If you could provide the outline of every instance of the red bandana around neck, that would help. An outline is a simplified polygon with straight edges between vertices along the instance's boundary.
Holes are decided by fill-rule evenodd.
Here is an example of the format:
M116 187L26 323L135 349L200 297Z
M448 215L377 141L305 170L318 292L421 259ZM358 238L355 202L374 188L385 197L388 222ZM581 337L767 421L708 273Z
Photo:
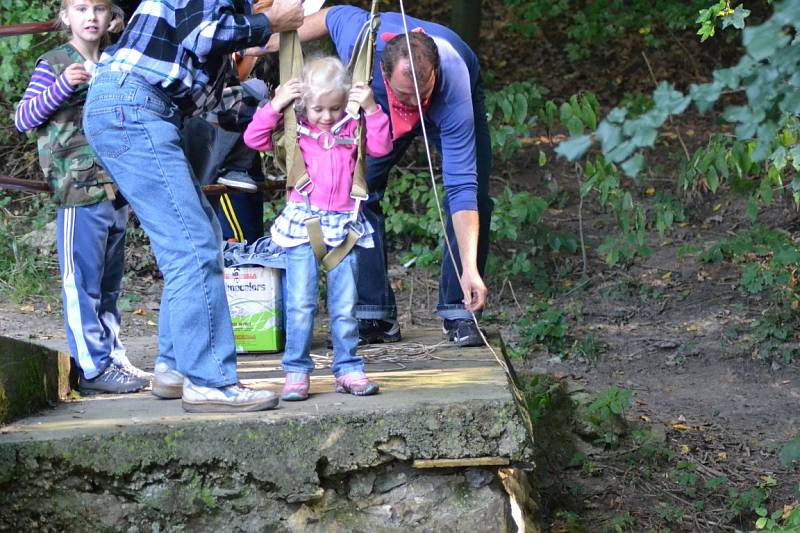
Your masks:
M384 84L386 88L390 119L392 125L393 135L393 140L396 140L414 129L420 120L419 108L415 105L407 105L399 101L393 92L387 80L385 75L383 75ZM431 104L432 94L422 101L422 106L423 112L427 112ZM385 42L390 40L399 34L384 32L379 36ZM419 32L424 33L423 28L419 27L411 30L413 32Z

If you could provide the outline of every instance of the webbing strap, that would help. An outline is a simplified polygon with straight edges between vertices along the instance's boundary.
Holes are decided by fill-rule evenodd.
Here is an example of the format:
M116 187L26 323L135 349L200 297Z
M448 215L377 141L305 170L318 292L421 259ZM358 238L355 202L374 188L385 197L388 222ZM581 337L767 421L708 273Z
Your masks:
M312 216L305 220L305 224L308 234L311 247L317 261L321 265L325 271L330 271L338 265L348 254L360 239L361 235L352 225L348 227L348 231L344 240L336 247L328 250L324 240L319 216Z
M351 226L350 226L345 240L338 246L330 250L322 259L321 264L326 271L330 271L338 265L343 260L356 244L362 235Z
M322 263L324 258L327 253L327 246L325 245L319 216L311 216L305 220L305 224L308 234L311 247L318 263Z
M377 2L373 1L370 18L368 22L357 39L358 52L350 65L353 83L362 82L371 83L372 76L375 33L380 25L380 18L377 12ZM355 132L355 137L358 149L351 190L351 198L366 198L368 191L366 180L367 171L366 158L366 147L365 120L362 114ZM354 115L359 111L357 102L349 102L347 109L347 113Z
M307 174L305 165L297 143L297 118L293 106L289 105L283 110L284 124L284 145L286 152L287 182L287 188L292 188L303 176ZM303 57L300 39L296 31L281 32L280 38L279 57L280 83L282 84L302 76L303 68Z

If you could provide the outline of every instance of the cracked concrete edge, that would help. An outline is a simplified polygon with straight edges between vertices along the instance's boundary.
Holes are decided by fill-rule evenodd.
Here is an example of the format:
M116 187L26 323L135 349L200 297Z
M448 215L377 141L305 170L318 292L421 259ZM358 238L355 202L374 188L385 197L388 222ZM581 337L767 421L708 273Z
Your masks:
M72 469L100 477L123 479L139 471L162 467L220 463L244 472L263 483L272 485L277 495L288 500L305 501L318 497L320 476L331 477L397 460L496 456L509 458L513 463L532 464L532 444L513 401L475 401L455 405L388 410L378 416L374 414L339 416L307 416L275 423L258 419L207 422L176 428L160 426L93 435L77 435L58 440L0 444L0 492L13 497L15 478L24 472L41 471L43 475L52 475L53 470Z

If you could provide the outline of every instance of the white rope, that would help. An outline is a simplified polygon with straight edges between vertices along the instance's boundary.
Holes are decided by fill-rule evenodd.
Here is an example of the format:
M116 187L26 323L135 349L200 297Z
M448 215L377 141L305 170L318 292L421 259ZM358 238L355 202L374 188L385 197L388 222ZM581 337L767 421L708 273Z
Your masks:
M441 200L438 193L436 177L434 173L429 141L423 115L422 101L419 89L410 42L409 34L403 0L399 0L408 55L416 98L423 140L424 142L432 188L435 198L439 221L442 228L446 246L451 261L455 271L457 274L460 270L455 257L450 240L447 234L443 210L441 206ZM470 311L471 317L484 343L492 352L498 360L500 360L488 342L483 332L479 326L475 313Z
M428 137L423 116L422 102L412 54L406 17L403 0L399 1L408 55L417 102L422 134L424 142L432 188L435 196L439 220L442 227L446 245L455 271L459 272L458 267L446 229L443 211L437 189L437 182L434 172ZM515 382L514 375L506 363L505 359L500 357L488 341L484 333L479 326L477 318L474 312L470 311L471 317L485 345L508 377L512 392L522 407L526 405L525 399ZM533 429L532 422L529 416L524 416L523 418L532 437ZM523 410L527 415L527 410Z

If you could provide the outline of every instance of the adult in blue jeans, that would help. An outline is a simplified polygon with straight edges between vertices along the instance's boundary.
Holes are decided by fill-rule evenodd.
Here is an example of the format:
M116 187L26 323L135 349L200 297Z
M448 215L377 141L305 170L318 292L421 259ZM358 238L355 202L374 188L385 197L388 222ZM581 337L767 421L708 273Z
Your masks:
M429 139L442 155L447 236L453 247L457 268L453 265L446 247L443 252L437 311L443 322L443 330L450 340L460 346L482 345L482 339L470 313L482 310L486 300L487 290L482 278L488 253L490 222L493 205L488 188L492 156L479 63L476 55L456 33L441 25L406 16L416 76L423 108L423 118ZM394 141L394 150L383 158L368 158L369 199L364 206L364 214L375 229L376 248L358 251L359 271L357 316L362 343L400 341L394 294L388 281L385 225L380 203L386 189L389 169L399 161L415 136L421 134L420 120L401 13L380 13L372 86L376 101L389 111ZM298 32L302 41L330 36L342 61L350 61L360 31L369 18L369 12L353 6L334 6L320 11L306 18Z
M230 55L236 50L265 44L272 33L293 30L302 23L301 0L276 0L265 13L252 13L252 2L244 0L156 0L140 3L118 43L107 49L99 64L84 107L84 127L87 139L131 205L148 236L164 279L159 320L159 356L156 362L152 392L163 398L182 398L184 409L191 412L230 412L263 410L277 406L277 394L240 387L237 375L235 345L223 281L220 226L211 207L203 195L182 149L181 126L183 119L215 107L231 70Z

